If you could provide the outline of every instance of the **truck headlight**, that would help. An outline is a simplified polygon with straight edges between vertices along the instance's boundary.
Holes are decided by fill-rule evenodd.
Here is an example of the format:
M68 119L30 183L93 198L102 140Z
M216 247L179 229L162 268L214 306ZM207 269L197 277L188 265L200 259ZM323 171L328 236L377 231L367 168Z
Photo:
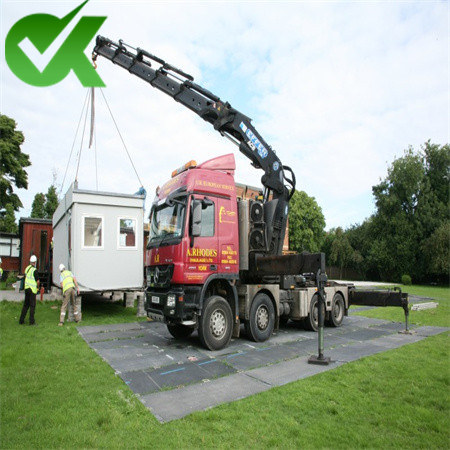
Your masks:
M171 294L172 295L168 295L167 300L167 306L170 307L175 307L175 303L176 299L175 295Z

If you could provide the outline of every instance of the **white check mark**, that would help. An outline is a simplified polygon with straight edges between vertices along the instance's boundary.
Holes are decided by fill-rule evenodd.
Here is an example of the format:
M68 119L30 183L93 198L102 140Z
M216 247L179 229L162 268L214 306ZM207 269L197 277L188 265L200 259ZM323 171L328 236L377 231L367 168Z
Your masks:
M25 37L18 45L25 54L33 63L38 70L42 73L49 63L53 58L61 46L73 30L78 22L78 20L73 27L66 26L61 32L54 40L48 48L42 54L35 46L28 37ZM72 23L74 23L72 18Z

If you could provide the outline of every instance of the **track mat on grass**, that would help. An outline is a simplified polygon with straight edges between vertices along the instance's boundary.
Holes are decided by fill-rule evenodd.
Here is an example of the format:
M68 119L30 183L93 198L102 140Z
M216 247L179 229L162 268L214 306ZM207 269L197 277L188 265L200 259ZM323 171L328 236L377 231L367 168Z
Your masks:
M334 368L351 361L421 340L428 336L444 332L448 328L436 327L413 327L414 334L399 334L405 324L357 316L348 316L340 328L325 328L325 355L331 357L333 363L327 366L309 365L307 360L310 355L317 354L317 333L306 331L291 323L282 328L266 342L256 343L246 339L244 330L239 339L233 339L226 349L213 352L202 348L196 333L182 341L172 338L164 324L155 322L146 322L93 326L81 326L77 328L83 338L116 372L160 422L165 422L180 418L195 411L204 410L222 403L229 402Z

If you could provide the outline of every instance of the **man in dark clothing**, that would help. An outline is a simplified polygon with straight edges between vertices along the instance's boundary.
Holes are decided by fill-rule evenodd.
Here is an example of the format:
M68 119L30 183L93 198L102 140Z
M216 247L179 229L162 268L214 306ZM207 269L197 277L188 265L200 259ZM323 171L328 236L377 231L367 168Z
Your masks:
M35 325L35 320L34 316L36 304L36 296L40 283L36 266L37 259L35 255L30 256L30 265L26 268L24 273L25 277L25 298L24 303L19 321L19 324L24 324L25 318L29 308L30 310L30 325Z

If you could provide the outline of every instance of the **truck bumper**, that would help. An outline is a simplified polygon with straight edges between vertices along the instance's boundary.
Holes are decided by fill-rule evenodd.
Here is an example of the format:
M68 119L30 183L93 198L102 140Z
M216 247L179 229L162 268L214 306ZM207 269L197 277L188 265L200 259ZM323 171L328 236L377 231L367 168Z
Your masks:
M151 319L156 322L165 322L165 319L163 315L159 312L148 310L147 311L147 317Z
M145 294L145 308L147 312L147 316L157 321L172 322L180 322L192 320L197 310L198 300L200 289L192 289L192 285L187 289L183 286L175 286L165 290L148 289Z

